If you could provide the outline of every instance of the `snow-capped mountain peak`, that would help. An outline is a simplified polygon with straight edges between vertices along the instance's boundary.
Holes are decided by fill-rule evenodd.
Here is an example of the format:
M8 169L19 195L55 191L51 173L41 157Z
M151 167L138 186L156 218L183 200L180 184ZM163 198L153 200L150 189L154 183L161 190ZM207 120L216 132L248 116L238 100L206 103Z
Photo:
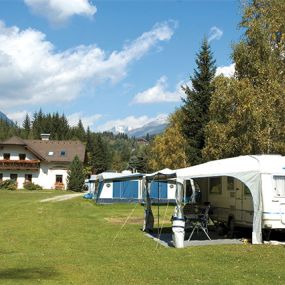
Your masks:
M167 116L165 115L160 115L155 118L155 119L151 120L140 126L135 128L134 127L126 126L121 125L115 126L111 129L109 131L114 133L115 134L124 133L131 137L142 137L148 135L146 134L153 135L158 134L162 132L163 132L167 125Z

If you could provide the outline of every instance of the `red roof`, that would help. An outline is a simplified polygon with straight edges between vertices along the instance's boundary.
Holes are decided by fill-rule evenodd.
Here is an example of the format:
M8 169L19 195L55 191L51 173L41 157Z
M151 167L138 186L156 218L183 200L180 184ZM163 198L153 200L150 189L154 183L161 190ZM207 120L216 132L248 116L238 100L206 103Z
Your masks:
M82 142L69 140L69 141L45 140L24 140L18 137L14 136L14 137L8 139L0 144L1 146L10 145L21 145L25 147L29 150L41 160L52 162L71 162L74 158L76 154L81 161L84 161L85 153L85 146Z

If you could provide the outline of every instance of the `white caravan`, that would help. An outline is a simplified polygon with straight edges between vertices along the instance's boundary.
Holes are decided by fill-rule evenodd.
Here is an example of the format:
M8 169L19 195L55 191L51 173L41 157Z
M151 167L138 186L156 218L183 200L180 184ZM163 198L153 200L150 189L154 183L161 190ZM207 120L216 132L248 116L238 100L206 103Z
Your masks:
M187 168L175 170L177 178L183 181L186 191L186 196L188 191L187 181L194 181L198 184L202 194L202 202L210 202L213 212L214 218L222 221L232 228L236 225L243 226L253 226L253 243L258 243L262 242L261 229L285 229L285 157L278 155L249 155L233 158L218 160Z

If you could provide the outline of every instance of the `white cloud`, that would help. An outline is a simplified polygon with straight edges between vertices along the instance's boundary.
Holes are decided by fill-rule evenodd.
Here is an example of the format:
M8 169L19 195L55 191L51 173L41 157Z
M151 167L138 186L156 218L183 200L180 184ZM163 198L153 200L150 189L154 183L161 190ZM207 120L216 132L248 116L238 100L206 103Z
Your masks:
M26 116L27 113L31 119L32 118L32 114L25 110L23 111L11 112L6 114L8 118L15 122L17 122L18 126L22 126L23 124L23 122Z
M133 99L132 103L143 104L157 103L164 102L178 102L182 99L181 98L183 95L181 91L181 86L182 82L178 83L175 91L171 92L167 90L167 78L166 76L162 76L156 83L154 86L146 90L135 95L134 99Z
M168 40L172 37L175 28L172 22L168 22L157 24L149 31L144 33L136 39L123 47L122 51L113 51L109 56L106 52L95 45L86 46L82 45L62 52L56 52L52 43L46 40L46 35L34 29L21 30L17 27L6 27L4 23L0 21L0 107L7 109L11 107L36 104L65 102L77 98L86 84L91 84L96 87L97 85L107 81L116 82L127 76L127 70L129 65L143 56L160 42Z
M235 72L235 63L232 64L228 66L222 66L217 68L216 72L216 76L220 75L224 75L226 77L233 77Z
M56 24L60 24L65 22L71 17L75 15L79 15L91 17L95 14L97 10L95 6L91 2L87 0L25 0L25 4L31 9L33 13L44 17L48 19L51 23Z
M102 125L97 128L98 131L108 131L113 129L118 130L127 130L129 131L142 127L147 124L154 121L163 123L167 122L168 116L167 114L161 114L155 117L141 116L140 117L130 116L127 117L122 119L114 120L109 121Z
M86 130L88 126L89 127L91 128L102 116L103 115L97 114L89 116L84 116L83 113L79 112L78 113L74 113L67 116L67 119L70 126L75 126L78 124L79 120L81 120L83 125Z
M213 26L214 27L211 27L208 38L208 41L211 42L213 40L220 40L223 34L223 31L221 30L217 27Z

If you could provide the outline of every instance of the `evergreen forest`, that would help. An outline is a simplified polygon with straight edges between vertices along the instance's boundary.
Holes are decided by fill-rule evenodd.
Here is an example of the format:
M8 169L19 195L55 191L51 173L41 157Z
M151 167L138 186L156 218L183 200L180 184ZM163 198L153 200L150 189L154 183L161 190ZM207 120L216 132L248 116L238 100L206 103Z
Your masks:
M84 165L86 174L97 174L106 171L116 171L129 170L139 172L148 172L146 155L148 144L151 138L147 135L142 144L136 138L130 138L125 134L118 134L116 135L111 132L96 133L84 128L81 119L76 126L70 126L66 117L64 114L60 115L59 113L45 114L40 110L33 114L32 118L27 114L22 125L12 124L4 120L0 120L0 140L2 141L13 136L17 136L23 139L40 139L42 133L50 134L50 140L79 140L86 144L86 153Z

